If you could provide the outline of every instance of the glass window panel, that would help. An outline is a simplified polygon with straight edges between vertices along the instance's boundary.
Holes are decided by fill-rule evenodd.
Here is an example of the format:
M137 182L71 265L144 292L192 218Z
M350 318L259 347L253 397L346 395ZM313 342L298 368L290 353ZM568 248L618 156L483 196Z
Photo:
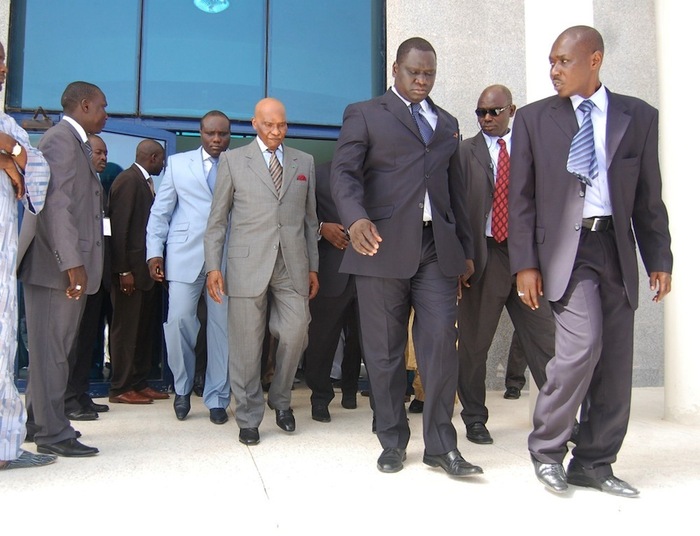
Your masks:
M383 32L383 2L373 0L270 0L270 18L268 95L278 98L286 105L288 121L308 124L339 125L342 121L342 114L347 104L370 98L384 91L384 77L383 44L380 37Z
M252 115L255 103L264 96L265 3L258 0L231 0L229 8L217 14L206 13L196 8L191 0L144 0L144 36L142 62L141 114L154 115L200 117L213 108L224 112L232 119L249 119Z
M60 110L60 97L68 83L79 80L95 83L104 91L109 105L107 111L112 114L132 114L136 112L140 4L139 0L36 0L14 0L12 4L11 43L8 53L12 74L8 79L8 105L13 108L32 109L42 106L47 109Z

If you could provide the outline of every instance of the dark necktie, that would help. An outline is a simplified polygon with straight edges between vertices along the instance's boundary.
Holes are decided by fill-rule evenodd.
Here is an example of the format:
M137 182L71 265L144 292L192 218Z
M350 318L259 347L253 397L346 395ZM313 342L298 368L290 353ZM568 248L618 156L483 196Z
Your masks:
M212 164L207 176L207 182L212 193L213 193L215 187L217 171L218 167L218 159L213 157L208 158Z
M492 224L491 228L493 238L499 243L504 241L508 236L508 196L510 165L510 161L505 142L502 138L496 141L500 147L497 165L497 170L496 185L494 194L492 214Z
M598 175L598 166L595 154L594 133L591 117L591 111L594 106L591 100L585 100L578 106L584 115L580 128L574 137L571 144L567 165L567 171L573 174L582 182L590 186L592 182Z
M89 140L86 140L85 143L90 159L92 159L93 151L90 143Z
M417 125L421 136L426 146L430 141L434 132L433 129L425 117L420 113L421 107L419 103L411 103L410 107L412 116Z
M150 175L146 180L150 190L153 196L155 197L155 192L153 179Z
M270 161L269 168L272 179L276 189L279 194L282 182L283 169L279 161L276 156L275 151L270 149L266 150L270 153Z

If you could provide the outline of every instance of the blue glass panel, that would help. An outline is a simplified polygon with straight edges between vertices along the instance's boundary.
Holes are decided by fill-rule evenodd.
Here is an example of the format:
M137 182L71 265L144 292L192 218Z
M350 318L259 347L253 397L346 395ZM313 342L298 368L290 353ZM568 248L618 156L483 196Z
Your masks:
M322 125L339 125L342 121L342 114L347 104L370 98L384 91L384 79L382 2L375 0L270 0L270 20L268 94L285 102L288 121Z
M39 106L53 110L61 110L60 97L67 84L78 79L97 84L105 93L108 103L108 113L136 113L140 4L139 0L26 0L14 0L12 4L12 38L8 52L11 71L8 89L8 104L13 108L33 109Z
M230 2L230 7L220 13L212 14L200 11L191 0L145 0L144 5L141 101L141 114L148 115L200 117L212 109L220 109L232 119L248 119L252 116L255 103L264 96L265 48L265 2L258 0L237 0Z

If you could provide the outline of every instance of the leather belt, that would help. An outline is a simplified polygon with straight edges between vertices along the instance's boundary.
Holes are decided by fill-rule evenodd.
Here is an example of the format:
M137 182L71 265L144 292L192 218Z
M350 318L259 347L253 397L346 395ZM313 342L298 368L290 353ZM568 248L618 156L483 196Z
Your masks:
M593 232L604 232L613 229L613 221L612 216L601 216L597 217L584 218L582 221L582 226L587 229Z

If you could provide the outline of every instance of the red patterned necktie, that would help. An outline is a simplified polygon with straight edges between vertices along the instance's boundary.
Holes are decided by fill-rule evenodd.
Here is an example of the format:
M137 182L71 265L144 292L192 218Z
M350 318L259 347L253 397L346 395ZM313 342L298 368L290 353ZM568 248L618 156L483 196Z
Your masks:
M508 197L510 166L510 159L506 147L506 142L502 139L498 139L497 142L500 147L497 165L497 171L496 184L493 202L491 231L493 238L499 243L504 241L508 236Z

